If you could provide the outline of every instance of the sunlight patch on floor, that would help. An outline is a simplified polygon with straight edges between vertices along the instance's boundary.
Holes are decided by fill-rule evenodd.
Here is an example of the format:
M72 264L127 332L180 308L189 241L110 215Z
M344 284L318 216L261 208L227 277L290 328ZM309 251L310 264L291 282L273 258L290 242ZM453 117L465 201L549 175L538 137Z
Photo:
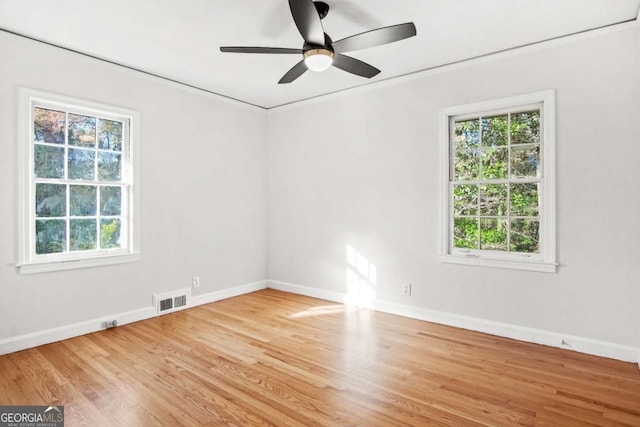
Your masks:
M318 316L345 312L345 306L341 304L337 304L335 305L330 305L314 307L304 311L296 313L288 317L291 318L298 318Z

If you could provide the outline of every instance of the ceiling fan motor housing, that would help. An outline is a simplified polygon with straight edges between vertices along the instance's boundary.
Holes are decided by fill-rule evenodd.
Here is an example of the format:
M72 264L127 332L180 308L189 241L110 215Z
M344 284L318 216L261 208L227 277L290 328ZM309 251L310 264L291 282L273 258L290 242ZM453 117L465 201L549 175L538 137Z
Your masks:
M324 45L319 45L311 44L305 41L303 45L303 52L310 50L322 48L330 50L333 52L334 50L332 46L333 41L332 40L328 34L324 33L325 38Z

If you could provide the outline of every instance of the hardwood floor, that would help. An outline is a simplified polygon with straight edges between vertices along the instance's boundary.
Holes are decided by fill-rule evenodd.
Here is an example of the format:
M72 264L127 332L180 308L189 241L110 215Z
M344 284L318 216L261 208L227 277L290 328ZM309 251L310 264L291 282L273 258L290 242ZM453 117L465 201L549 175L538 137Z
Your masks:
M0 357L0 404L65 404L66 426L218 426L222 425L333 426L640 426L640 371L636 365L501 338L362 309L349 308L329 302L271 290L266 290Z

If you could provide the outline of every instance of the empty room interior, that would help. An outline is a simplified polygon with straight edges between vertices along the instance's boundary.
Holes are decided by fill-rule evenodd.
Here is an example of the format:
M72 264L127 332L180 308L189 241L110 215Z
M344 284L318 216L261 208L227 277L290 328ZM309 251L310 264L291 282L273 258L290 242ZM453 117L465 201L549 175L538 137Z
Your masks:
M370 0L164 1L0 0L0 426L27 420L27 413L67 426L178 426L640 426L640 0L485 0Z

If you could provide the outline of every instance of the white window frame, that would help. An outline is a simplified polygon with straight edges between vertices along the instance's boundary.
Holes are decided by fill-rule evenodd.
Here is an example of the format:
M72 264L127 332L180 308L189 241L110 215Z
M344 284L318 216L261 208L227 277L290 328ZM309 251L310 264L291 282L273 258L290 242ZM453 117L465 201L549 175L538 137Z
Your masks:
M16 266L20 274L26 274L100 266L140 260L139 163L140 138L139 133L139 115L137 111L81 99L25 88L19 88L18 131L18 223L18 261ZM127 247L94 251L39 255L35 253L35 184L34 171L34 124L33 113L34 107L40 107L121 120L125 122L125 133L128 127L128 137L123 143L122 180L128 189L123 195L122 217L128 222L123 227Z
M542 272L555 273L557 268L556 257L556 214L555 121L555 89L537 92L446 108L442 109L440 115L440 167L441 171L440 198L440 248L439 261L445 263L460 264ZM452 166L451 123L453 118L460 118L466 115L490 115L501 110L514 110L532 105L537 103L541 113L541 144L542 169L540 199L540 254L503 253L496 251L470 250L466 252L452 249L452 219L453 215L452 180L451 170Z

